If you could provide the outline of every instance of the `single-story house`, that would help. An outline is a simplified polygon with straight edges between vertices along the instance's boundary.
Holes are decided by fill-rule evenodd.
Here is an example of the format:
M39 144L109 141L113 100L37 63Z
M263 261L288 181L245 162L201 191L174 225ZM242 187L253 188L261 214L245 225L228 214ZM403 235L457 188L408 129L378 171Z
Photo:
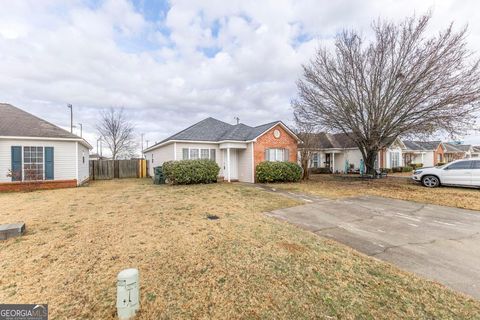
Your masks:
M297 145L299 141L298 137L282 121L276 121L253 127L241 123L234 125L209 117L147 148L143 152L148 162L149 175L153 177L153 168L162 165L165 161L196 159L210 159L216 161L220 168L219 177L227 181L238 181L254 183L255 179L255 168L262 161L297 161Z
M39 188L75 187L89 180L89 150L93 148L87 141L57 126L9 104L0 103L0 190L21 190L23 186L35 181Z
M376 168L390 168L406 166L415 163L422 163L424 167L434 166L440 163L450 162L459 159L474 157L480 157L480 147L456 143L446 143L439 141L415 141L397 139L386 148L379 151L376 163ZM330 172L343 173L347 171L358 171L363 161L362 154L352 139L345 133L330 134L326 133L315 133L312 159L310 161L309 167L314 168L330 168ZM303 148L301 144L299 148Z
M445 161L444 152L444 147L441 141L412 141L404 140L402 141L405 146L403 153L404 161L405 165L416 164L422 163L424 167L429 167L434 166L438 163L441 163Z
M329 168L331 172L338 173L342 173L350 171L358 171L362 165L363 161L362 154L352 139L347 134L343 133L330 134L322 132L315 135L312 157L309 166L312 168ZM404 147L403 143L398 139L388 147L378 152L376 164L376 168L390 168L403 166L403 162L402 151Z
M480 147L468 144L464 144L456 142L447 142L443 144L445 151L445 156L446 162L450 162L455 160L467 158L478 157L480 154Z

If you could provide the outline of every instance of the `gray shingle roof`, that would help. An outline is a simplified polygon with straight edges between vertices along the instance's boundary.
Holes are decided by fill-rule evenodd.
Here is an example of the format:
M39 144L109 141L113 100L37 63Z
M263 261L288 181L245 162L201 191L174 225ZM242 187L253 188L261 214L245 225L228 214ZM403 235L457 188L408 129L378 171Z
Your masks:
M333 149L355 148L357 147L355 143L347 134L343 133L331 134L322 132L320 133L314 133L315 148L322 149L330 149L335 148Z
M445 143L443 144L446 150L446 152L451 153L461 153L466 152L470 149L471 145L456 144L450 143Z
M413 141L403 140L404 145L406 146L407 150L418 151L429 151L436 150L441 142L442 141Z
M236 125L232 125L222 121L209 117L163 140L148 148L148 150L158 145L172 140L195 141L210 141L215 142L228 140L237 141L247 141L252 140L276 124L281 123L284 125L281 121L276 121L258 126L252 127L241 123Z
M81 139L81 138L61 128L20 109L9 104L0 103L0 136L36 137L58 138Z

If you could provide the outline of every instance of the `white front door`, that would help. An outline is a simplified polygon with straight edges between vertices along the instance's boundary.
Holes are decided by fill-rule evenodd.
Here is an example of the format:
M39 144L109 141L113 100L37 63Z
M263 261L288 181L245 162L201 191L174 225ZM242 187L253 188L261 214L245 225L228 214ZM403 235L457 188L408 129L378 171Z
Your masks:
M223 167L224 179L228 181L228 175L230 170L230 180L238 180L238 154L237 149L230 149L230 161L228 164L228 153L227 149L223 149Z

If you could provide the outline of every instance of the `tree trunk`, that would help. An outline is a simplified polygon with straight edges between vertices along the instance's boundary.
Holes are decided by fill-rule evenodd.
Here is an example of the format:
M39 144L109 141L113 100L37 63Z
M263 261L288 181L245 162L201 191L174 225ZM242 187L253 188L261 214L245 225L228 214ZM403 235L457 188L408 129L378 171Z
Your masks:
M309 179L309 172L308 167L309 159L308 154L304 153L306 154L301 154L301 165L303 170L302 179L303 180L305 181Z
M366 155L364 158L364 160L366 172L367 175L375 175L375 162L377 157L378 151L376 150L366 150Z

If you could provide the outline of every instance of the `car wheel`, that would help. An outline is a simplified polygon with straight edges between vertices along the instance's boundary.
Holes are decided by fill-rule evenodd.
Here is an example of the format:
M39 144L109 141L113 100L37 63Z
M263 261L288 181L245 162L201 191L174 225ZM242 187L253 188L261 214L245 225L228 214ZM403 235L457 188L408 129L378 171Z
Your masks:
M428 175L422 178L422 183L425 187L429 187L432 188L437 187L440 185L440 181L439 180L436 176Z

